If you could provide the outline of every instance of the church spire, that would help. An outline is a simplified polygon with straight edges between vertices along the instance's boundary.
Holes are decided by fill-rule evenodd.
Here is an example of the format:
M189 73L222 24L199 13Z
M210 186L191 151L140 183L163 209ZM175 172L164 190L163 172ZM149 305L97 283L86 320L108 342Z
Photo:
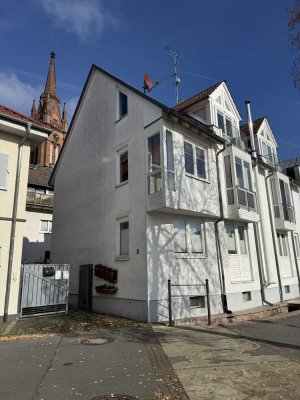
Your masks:
M45 87L44 94L48 94L51 96L56 97L56 82L55 63L55 54L53 50L51 53L50 65L49 67L47 79Z
M35 99L33 99L33 101L31 111L31 118L35 119L37 115L36 105L35 103Z

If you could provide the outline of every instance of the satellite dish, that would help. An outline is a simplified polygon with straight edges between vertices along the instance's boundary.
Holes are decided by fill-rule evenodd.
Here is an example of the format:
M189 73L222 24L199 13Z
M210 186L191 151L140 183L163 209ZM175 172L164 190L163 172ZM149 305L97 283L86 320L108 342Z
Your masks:
M147 90L149 92L152 90L154 86L151 79L147 73L145 73L144 76L144 93Z

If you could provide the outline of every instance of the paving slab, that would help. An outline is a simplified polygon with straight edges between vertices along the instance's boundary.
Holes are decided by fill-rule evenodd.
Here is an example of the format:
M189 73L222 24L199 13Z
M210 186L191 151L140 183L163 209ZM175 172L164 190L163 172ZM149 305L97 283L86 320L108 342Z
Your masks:
M296 316L283 319L275 318L274 327L264 334L263 323L257 322L259 331L262 337L254 337L254 333L247 337L248 327L253 329L251 323L241 324L229 327L215 327L185 326L175 327L155 326L154 329L162 346L183 386L190 400L210 399L234 399L238 400L255 399L300 399L300 368L299 359L291 352L291 346L296 347L300 336L298 327L300 320ZM281 343L280 347L274 346L274 342ZM280 350L288 348L288 353ZM298 336L294 330L298 329ZM265 338L269 335L269 340Z

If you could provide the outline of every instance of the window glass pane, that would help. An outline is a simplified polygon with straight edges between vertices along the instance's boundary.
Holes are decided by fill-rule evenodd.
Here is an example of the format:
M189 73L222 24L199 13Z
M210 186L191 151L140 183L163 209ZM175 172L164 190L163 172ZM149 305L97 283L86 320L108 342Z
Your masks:
M128 180L128 151L125 152L121 154L120 155L120 183L124 182Z
M287 256L288 255L287 248L287 235L283 234L281 234L282 243L283 255L283 256Z
M236 171L237 179L237 185L241 187L242 188L244 188L244 181L243 174L242 163L241 159L240 159L236 157L235 160Z
M279 252L280 256L284 255L283 254L282 251L281 240L281 236L278 232L277 235L278 244Z
M173 142L172 133L168 131L166 133L166 142L167 162L167 179L168 189L172 191L175 191L175 186L174 165L174 161L173 146Z
M40 231L43 232L47 232L48 230L48 221L41 220L40 227Z
M233 187L232 180L232 176L230 160L230 156L228 155L224 157L225 170L226 184L227 188L231 188Z
M240 254L247 254L246 241L245 232L245 228L242 226L238 226L238 233L240 249Z
M161 173L160 171L148 177L148 193L151 194L162 190L162 182L161 177Z
M48 230L51 234L52 230L52 221L48 221Z
M175 252L183 252L183 253L187 252L186 237L186 228L185 221L180 220L176 220L173 222L174 236L174 246Z
M224 120L223 115L218 112L217 115L217 119L218 127L221 128L223 133L224 133Z
M235 254L237 253L235 237L234 228L233 224L225 224L226 232L226 237L228 252L230 254Z
M276 205L278 204L278 198L275 182L275 180L273 179L270 180L271 190L272 194L273 204Z
M252 191L252 182L251 173L250 164L248 162L244 162L245 174L245 180L246 178L245 186L248 190Z
M203 224L199 221L192 221L189 223L190 227L190 231L191 247L191 251L194 253L203 253Z
M185 164L185 170L187 173L194 174L194 166L193 153L193 149L192 145L186 142L184 142L184 146Z
M289 185L288 183L284 182L284 186L285 192L286 203L290 206L292 205L291 200Z
M128 255L129 253L129 222L128 221L120 223L120 255Z
M149 172L152 172L158 169L160 169L161 164L160 161L160 134L158 133L148 138L148 147L149 167Z
M205 163L205 154L204 150L200 149L201 148L196 148L196 158L197 172L197 176L204 179L206 178Z
M119 118L120 118L128 113L127 95L121 92L119 92Z
M296 232L296 234L294 234L295 241L295 245L296 255L298 257L300 257L300 245L299 240L299 236Z
M226 128L226 132L227 136L231 137L232 139L233 135L232 128L231 120L227 118L225 118Z
M174 172L167 172L167 179L168 189L171 191L175 191L175 177Z

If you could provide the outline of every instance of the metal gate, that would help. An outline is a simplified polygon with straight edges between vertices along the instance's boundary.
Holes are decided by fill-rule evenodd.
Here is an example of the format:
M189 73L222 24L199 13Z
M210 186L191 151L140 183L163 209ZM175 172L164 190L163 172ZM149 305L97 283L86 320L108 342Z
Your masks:
M69 265L63 264L24 264L22 267L22 284L21 295L20 316L21 318L30 316L54 313L66 313L68 309L69 275Z

